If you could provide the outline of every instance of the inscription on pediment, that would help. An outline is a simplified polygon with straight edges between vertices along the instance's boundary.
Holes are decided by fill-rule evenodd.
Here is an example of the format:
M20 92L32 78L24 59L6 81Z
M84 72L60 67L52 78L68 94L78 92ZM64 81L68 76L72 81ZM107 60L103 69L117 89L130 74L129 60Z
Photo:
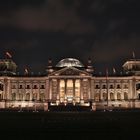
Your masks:
M78 71L76 71L72 69L67 69L67 70L60 73L60 75L80 75L80 72Z
M90 74L86 72L87 71L77 69L75 68L65 68L60 70L53 72L55 73L50 74L52 75L59 76L57 75L61 76L64 75L68 75L73 76L71 75L76 75L85 76Z

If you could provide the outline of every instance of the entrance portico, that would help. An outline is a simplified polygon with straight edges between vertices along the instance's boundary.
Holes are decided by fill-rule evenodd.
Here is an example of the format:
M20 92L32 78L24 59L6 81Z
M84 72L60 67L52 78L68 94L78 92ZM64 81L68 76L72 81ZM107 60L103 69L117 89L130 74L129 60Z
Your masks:
M88 73L85 73L85 71L82 71L72 67L68 67L55 72L56 73L51 74L49 78L50 78L50 97L50 102L57 105L62 104L66 105L69 104L77 105L77 104L85 106L84 105L89 101L90 97L90 87L91 89L89 82L90 84L90 77ZM82 74L82 78L81 76Z

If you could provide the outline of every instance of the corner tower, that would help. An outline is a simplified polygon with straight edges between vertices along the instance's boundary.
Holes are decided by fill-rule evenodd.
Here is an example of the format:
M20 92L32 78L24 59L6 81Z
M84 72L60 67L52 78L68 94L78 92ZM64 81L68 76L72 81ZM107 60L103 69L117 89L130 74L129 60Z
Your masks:
M17 66L15 62L11 59L0 59L0 75L3 75L1 76L6 75L16 75Z

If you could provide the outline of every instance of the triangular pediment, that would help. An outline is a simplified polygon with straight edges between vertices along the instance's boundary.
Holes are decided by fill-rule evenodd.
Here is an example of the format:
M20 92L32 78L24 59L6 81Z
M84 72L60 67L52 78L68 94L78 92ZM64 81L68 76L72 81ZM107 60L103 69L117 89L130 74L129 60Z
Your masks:
M60 70L54 72L49 75L52 76L78 76L82 75L85 76L89 76L90 74L83 70L80 70L74 67L68 67L64 68Z

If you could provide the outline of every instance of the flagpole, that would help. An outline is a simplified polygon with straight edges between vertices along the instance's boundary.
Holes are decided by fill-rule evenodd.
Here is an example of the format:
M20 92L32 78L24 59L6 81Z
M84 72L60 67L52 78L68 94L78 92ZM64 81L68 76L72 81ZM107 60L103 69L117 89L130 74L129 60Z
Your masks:
M5 52L5 59L11 59L12 57L12 56L9 52Z
M28 75L29 73L27 68L25 68L24 71L24 75Z
M134 62L134 71L136 68L136 61L135 52L133 50L132 55Z
M113 75L115 75L116 74L116 70L113 66Z

